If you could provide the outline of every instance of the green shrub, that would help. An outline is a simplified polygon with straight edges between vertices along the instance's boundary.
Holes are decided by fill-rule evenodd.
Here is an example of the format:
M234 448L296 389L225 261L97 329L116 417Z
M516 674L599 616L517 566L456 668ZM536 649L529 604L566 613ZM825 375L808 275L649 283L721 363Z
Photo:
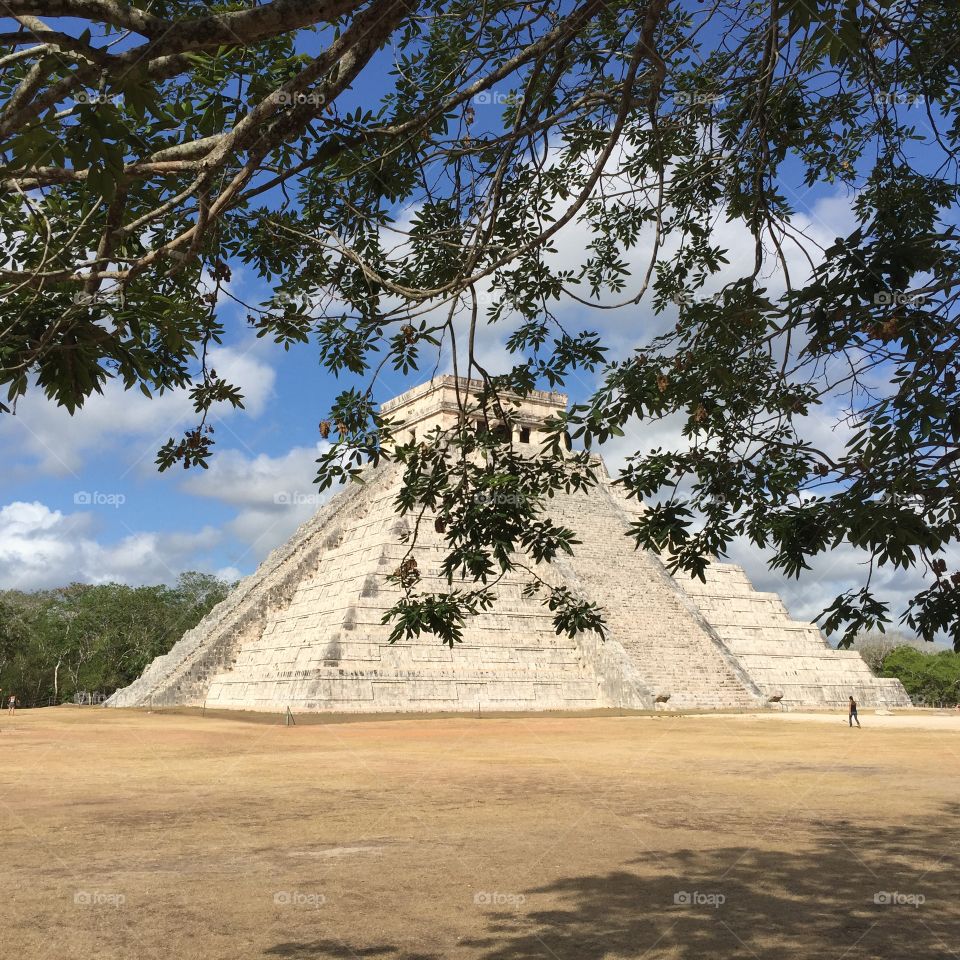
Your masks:
M910 647L902 646L888 653L883 659L880 675L899 679L914 702L929 705L955 706L960 698L960 654L945 650L935 654L927 654Z

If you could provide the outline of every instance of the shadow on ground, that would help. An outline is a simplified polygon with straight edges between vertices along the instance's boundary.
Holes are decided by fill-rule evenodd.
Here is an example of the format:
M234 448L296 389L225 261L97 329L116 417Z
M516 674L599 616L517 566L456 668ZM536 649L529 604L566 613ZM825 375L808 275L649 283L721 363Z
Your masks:
M939 817L894 828L865 826L826 816L809 849L792 852L727 847L706 850L653 851L608 873L564 878L545 886L519 891L525 899L516 910L484 913L485 931L443 948L425 936L422 953L388 944L375 945L329 940L278 944L267 951L267 956L303 960L334 958L374 958L378 960L438 960L442 957L470 957L479 960L570 960L746 958L765 960L830 957L839 960L960 959L960 902L957 895L960 855L953 830L960 810L960 803L945 809ZM775 835L763 839L772 846L778 841Z

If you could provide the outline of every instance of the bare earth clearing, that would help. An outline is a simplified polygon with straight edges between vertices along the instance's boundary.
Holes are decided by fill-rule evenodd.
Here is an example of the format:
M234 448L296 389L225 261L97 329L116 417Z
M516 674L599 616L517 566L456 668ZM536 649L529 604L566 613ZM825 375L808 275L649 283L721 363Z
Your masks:
M865 729L850 731L842 717L686 717L441 719L284 726L219 718L58 707L0 717L4 895L0 909L0 945L5 956L42 960L65 957L186 960L381 958L388 960L546 958L593 960L627 958L943 958L960 956L960 855L956 835L960 758L960 716L861 717Z

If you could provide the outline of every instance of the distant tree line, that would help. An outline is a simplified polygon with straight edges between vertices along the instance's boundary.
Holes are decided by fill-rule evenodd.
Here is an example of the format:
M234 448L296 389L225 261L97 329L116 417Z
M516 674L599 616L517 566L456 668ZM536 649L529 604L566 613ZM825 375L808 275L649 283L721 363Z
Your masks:
M0 683L4 697L14 693L23 706L67 702L79 693L97 691L108 694L134 680L154 658L169 651L173 644L225 597L233 585L208 574L189 572L181 574L175 586L130 586L114 583L95 585L76 583L53 589L29 592L14 590L0 591Z
M916 705L954 707L960 700L960 654L943 649L935 653L926 653L910 646L900 646L889 653L884 657L879 676L899 678Z
M898 678L915 704L929 706L956 706L960 700L960 654L935 647L931 644L897 632L879 633L862 633L853 644L877 676Z

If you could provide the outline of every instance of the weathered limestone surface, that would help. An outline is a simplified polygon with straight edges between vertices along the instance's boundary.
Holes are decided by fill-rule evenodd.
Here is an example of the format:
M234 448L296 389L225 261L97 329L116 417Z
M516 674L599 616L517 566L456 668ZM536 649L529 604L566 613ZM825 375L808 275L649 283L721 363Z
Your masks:
M864 705L909 705L900 683L874 679L859 654L831 651L814 626L792 622L776 595L755 592L739 566L713 564L705 584L672 578L657 557L635 549L624 534L637 509L605 476L591 493L556 496L549 507L554 519L571 527L582 542L576 553L540 570L543 577L603 606L608 626L608 638L557 636L549 611L535 599L523 597L520 577L500 582L496 608L469 621L462 644L451 650L430 636L391 645L383 618L400 594L387 580L407 553L408 521L398 517L394 504L402 479L400 467L390 464L366 471L366 483L349 486L324 507L166 655L154 661L141 677L107 701L110 706L200 704L222 708L337 712L532 711L620 707L635 709L756 709L779 695L786 706L842 704L851 693ZM406 393L383 408L419 436L435 425L450 426L458 415L455 380L445 377ZM542 393L518 402L510 413L516 442L536 444L544 418L566 404L563 395ZM437 575L444 541L427 517L413 547L425 589L446 589ZM461 397L470 388L460 381Z

